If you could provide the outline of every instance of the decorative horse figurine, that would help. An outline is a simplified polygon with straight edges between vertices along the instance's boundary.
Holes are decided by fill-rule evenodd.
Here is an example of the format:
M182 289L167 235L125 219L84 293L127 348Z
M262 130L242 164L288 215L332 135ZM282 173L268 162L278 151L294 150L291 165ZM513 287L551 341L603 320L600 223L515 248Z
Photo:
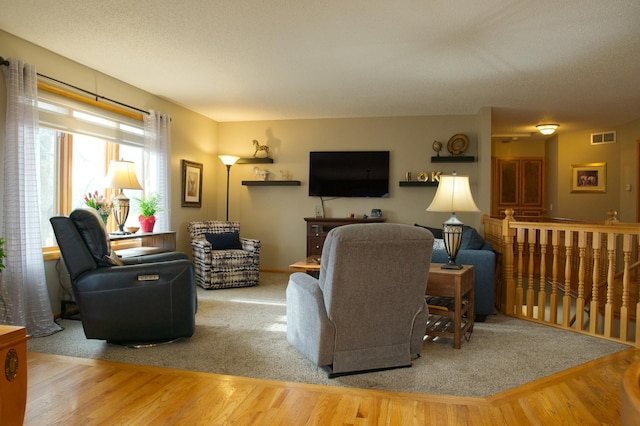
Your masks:
M258 152L263 151L265 152L265 157L269 157L269 147L266 145L260 145L258 141L257 140L253 140L253 144L255 148L255 151L253 156L254 158L257 157Z

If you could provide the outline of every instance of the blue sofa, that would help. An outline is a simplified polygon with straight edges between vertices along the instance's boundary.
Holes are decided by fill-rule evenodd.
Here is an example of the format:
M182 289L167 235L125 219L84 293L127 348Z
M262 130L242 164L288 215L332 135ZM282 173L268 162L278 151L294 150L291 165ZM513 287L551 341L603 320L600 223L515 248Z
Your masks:
M476 321L483 321L487 315L491 315L495 313L494 303L494 286L496 263L496 255L490 243L486 242L474 228L468 226L464 226L463 237L460 250L456 258L456 264L474 265L474 280L475 302ZM434 228L423 226L431 231L436 239L436 243L432 255L432 262L437 263L448 263L448 258L446 251L442 248L438 248L437 239L442 239L442 229Z

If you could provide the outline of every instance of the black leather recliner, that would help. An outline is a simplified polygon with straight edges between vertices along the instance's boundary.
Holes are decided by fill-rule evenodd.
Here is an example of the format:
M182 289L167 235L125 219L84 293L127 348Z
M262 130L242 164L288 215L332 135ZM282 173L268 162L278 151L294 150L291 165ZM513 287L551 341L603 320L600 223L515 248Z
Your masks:
M111 253L109 239L101 219L94 210L76 209L68 217L58 216L50 219L65 264L69 272L73 290L80 313L85 336L90 339L99 339L121 344L148 344L192 336L195 328L195 316L197 305L193 266L184 253L175 252L121 259Z

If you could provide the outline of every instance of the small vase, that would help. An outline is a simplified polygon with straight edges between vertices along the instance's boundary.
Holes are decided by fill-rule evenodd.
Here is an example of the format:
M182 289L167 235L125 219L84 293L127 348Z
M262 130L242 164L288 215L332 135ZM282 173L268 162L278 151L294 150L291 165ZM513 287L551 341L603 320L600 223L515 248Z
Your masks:
M141 232L146 233L154 232L153 231L156 219L155 216L145 217L141 215L139 217Z
M98 210L99 215L100 215L104 225L106 226L107 224L110 213L109 211Z

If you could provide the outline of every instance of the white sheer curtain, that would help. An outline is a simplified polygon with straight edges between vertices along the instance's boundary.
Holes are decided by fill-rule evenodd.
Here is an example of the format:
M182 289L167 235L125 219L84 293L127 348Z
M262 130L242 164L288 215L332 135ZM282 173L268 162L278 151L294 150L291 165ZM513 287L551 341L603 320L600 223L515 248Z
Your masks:
M155 192L161 196L161 201L160 208L162 213L156 216L156 223L153 231L168 231L171 229L169 208L170 204L170 165L169 158L170 154L171 130L171 119L169 115L164 114L151 110L149 114L144 114L144 129L145 133L144 146L143 185L145 195L149 195Z
M9 66L2 66L6 84L7 103L4 168L3 214L0 233L5 240L6 268L1 274L0 291L0 323L11 325L25 326L28 334L36 337L48 335L61 330L54 320L46 283L40 232L39 197L38 124L37 95L37 77L35 67L11 58Z

